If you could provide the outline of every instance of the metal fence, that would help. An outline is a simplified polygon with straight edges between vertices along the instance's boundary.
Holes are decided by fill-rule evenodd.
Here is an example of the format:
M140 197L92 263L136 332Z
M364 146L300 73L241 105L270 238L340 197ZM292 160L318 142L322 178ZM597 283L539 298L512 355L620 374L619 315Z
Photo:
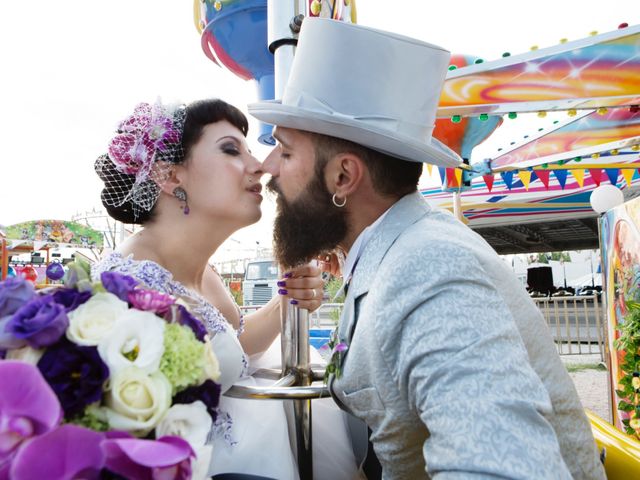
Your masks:
M553 337L559 354L577 355L584 354L599 354L603 362L605 352L604 309L598 295L592 296L577 296L532 298L542 313Z
M599 354L603 362L605 352L604 309L599 296L568 296L564 297L548 297L532 298L541 311L553 337L559 354L564 355ZM339 303L326 303L321 305L319 309L309 315L309 319L311 328L333 328L337 323L343 304ZM242 309L246 314L260 307L252 306L242 306Z

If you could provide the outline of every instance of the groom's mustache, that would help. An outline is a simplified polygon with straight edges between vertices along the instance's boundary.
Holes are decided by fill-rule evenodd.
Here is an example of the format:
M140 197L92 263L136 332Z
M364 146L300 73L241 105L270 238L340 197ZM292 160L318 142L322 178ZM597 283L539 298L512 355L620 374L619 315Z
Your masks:
M275 195L280 196L282 195L282 191L275 177L271 177L271 179L267 182L266 187L267 191Z

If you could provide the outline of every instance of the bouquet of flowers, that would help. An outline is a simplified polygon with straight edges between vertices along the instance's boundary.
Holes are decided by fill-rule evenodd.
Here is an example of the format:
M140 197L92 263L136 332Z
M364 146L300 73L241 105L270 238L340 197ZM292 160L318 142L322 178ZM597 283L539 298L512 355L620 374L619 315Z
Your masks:
M176 298L143 288L134 278L113 272L102 273L100 282L91 283L88 263L75 262L69 266L63 287L36 292L30 283L20 278L10 278L0 283L0 360L0 426L0 480L41 478L56 479L76 478L181 479L206 477L212 451L206 440L216 417L220 393L218 364L204 326Z

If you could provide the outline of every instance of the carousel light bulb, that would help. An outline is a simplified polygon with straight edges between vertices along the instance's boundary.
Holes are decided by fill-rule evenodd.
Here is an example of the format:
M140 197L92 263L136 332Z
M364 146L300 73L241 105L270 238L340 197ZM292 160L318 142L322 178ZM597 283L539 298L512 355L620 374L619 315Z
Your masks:
M597 110L597 114L600 115L605 115L608 111L609 110L605 107L599 107Z
M504 52L502 55L503 59L504 58L511 56L510 52Z
M593 190L590 197L590 203L593 210L599 213L603 213L623 203L624 199L624 196L621 190L612 185L601 185Z
M598 152L591 154L591 158L596 159L600 158L600 153L596 153Z
M567 112L568 116L573 117L577 115L577 110L575 109L569 109Z
M628 23L624 22L625 23L621 23L618 27L618 29L628 28L626 27L628 27Z
M489 117L488 118L488 114L484 113L482 113L481 115L480 113L479 120L482 121L487 121Z
M538 117L541 118L545 118L547 116L547 112L545 111L539 111L537 114Z
M598 35L598 31L594 31L596 30L592 31L588 34L591 36L594 36Z
M460 123L461 121L461 116L459 115L453 115L451 118L452 123Z
M559 42L562 44L567 43L568 41L568 39L566 38L561 38Z
M611 155L615 155L614 156L619 154L619 150L617 149L612 149L610 152Z
M539 49L540 48L536 45L534 45L530 47L531 52L532 51L535 51Z
M484 60L480 58L478 58L473 62L476 64L480 64L484 62Z
M511 119L516 119L517 117L517 113L515 112L509 112L508 114L508 118Z
M457 66L455 65L449 65L448 70L451 71L456 70L457 68Z

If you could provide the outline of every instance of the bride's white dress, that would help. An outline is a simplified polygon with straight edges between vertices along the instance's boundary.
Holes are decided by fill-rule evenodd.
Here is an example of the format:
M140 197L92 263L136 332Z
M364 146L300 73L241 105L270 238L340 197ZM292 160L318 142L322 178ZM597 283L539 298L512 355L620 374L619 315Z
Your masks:
M209 475L221 473L244 473L264 476L280 480L298 479L296 463L290 440L284 402L279 400L246 400L230 398L223 395L220 401L218 419L212 432L213 452ZM232 384L256 385L273 383L273 380L256 379L249 374L259 368L279 368L279 337L267 351L250 359L245 354L237 338L238 334L217 309L200 296L173 279L171 273L155 262L146 260L138 261L129 256L125 257L118 253L112 253L92 268L92 275L96 281L103 271L116 271L133 277L149 288L170 294L186 302L192 312L202 319L212 338L212 345L220 363L222 392L226 391ZM330 399L313 400L313 412L312 416L314 479L334 480L359 478L344 415ZM312 349L312 363L322 363L322 358Z

